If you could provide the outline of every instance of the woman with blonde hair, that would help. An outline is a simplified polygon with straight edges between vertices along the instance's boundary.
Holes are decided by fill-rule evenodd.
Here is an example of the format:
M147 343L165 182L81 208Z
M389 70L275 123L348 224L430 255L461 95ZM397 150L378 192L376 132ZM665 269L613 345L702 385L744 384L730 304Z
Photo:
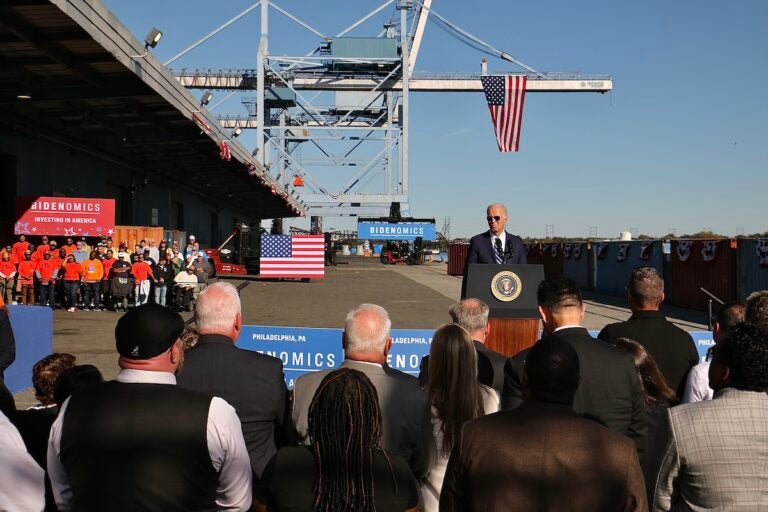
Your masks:
M437 511L439 507L439 498L449 456L453 447L459 440L463 424L468 421L499 410L499 397L493 389L477 382L477 354L472 339L465 329L455 324L446 324L437 329L431 343L429 358L429 379L425 389L430 401L436 456L434 463L421 485L421 491L425 512Z

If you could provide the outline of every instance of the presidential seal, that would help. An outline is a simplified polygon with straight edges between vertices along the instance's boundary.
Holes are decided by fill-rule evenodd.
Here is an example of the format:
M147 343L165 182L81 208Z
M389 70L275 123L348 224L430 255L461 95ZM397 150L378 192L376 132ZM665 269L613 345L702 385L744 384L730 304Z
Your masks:
M518 298L522 290L522 282L518 275L510 271L503 271L496 274L491 281L491 293L499 300L505 302L511 302Z

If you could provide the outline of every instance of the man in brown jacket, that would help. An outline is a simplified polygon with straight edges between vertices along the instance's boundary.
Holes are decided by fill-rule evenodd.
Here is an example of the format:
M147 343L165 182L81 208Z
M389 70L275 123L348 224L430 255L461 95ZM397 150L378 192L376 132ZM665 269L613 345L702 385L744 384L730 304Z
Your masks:
M567 342L550 335L539 341L531 350L525 362L525 400L517 409L496 413L467 423L463 430L463 438L455 445L449 461L440 498L440 511L589 511L648 511L643 477L633 442L629 438L611 431L597 423L577 416L570 407L579 382L579 362L577 353Z

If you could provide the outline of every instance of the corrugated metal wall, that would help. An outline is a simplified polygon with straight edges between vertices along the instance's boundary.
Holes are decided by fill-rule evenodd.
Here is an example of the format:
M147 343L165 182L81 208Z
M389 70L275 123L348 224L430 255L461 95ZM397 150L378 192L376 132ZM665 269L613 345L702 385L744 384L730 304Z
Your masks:
M540 264L544 266L545 279L563 275L563 256L561 243L538 243L534 244L526 244L526 259L528 264Z
M652 241L610 242L594 242L592 256L594 272L594 290L599 292L617 295L624 295L630 274L635 267L653 267L662 273L662 249L660 240ZM624 260L618 261L620 247L628 244L628 251ZM650 244L648 251L648 259L641 259L641 248L643 243ZM599 257L600 247L605 244L603 259Z
M466 259L468 254L469 244L450 244L448 250L448 256L447 275L456 276L462 275Z
M673 305L693 309L706 310L709 297L699 289L703 287L723 301L736 300L736 276L737 256L735 240L722 239L718 240L672 240L669 276L665 276L665 294L668 302ZM705 245L714 246L713 260L706 261L703 252ZM681 242L686 244L690 243L687 259L683 259L679 253Z
M737 295L739 300L745 300L750 293L768 289L768 266L762 266L757 251L759 241L755 239L738 239L737 285ZM768 240L763 240L762 244L768 243ZM762 264L768 265L768 260Z
M590 273L588 244L584 242L575 242L571 243L567 243L563 245L563 275L575 281L582 290L590 289ZM577 246L580 247L579 259L576 258ZM566 249L570 245L570 250Z

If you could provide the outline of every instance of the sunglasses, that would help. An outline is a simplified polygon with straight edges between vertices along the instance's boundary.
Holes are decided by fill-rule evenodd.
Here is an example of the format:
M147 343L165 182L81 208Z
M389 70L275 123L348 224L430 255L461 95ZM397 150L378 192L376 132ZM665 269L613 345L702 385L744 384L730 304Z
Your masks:
M490 222L493 220L497 221L498 223L501 219L501 217L499 216L487 216L486 219L489 223Z

